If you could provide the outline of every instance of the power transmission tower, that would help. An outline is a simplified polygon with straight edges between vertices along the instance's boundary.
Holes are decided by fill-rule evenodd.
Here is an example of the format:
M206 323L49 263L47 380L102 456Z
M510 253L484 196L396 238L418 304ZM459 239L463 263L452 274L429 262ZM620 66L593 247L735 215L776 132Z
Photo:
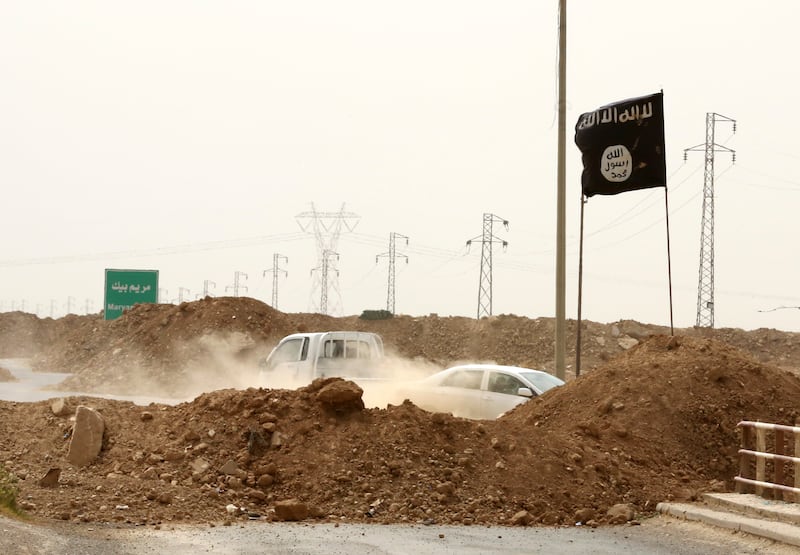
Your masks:
M239 291L242 290L247 291L247 286L239 284L242 277L246 281L248 277L246 273L238 271L236 271L234 278L234 284L225 287L226 293L229 289L233 289L233 297L239 297Z
M508 246L507 241L496 238L493 233L493 222L501 222L507 231L508 229L508 221L489 213L484 213L483 218L483 231L481 235L467 241L466 243L467 247L471 246L472 242L479 238L482 245L482 252L480 270L480 276L477 317L479 319L484 316L492 316L492 252L494 243L501 243L504 249Z
M334 272L338 278L338 272L332 262L334 256L338 262L339 254L330 250L325 250L323 253L321 267L312 269L311 274L314 275L315 269L321 272L321 279L319 313L327 315L330 315L328 311L328 285L330 273Z
M281 272L286 276L288 276L288 272L280 268L279 265L281 259L285 261L288 265L288 257L275 253L273 256L273 267L263 272L262 276L265 276L268 272L273 272L272 295L272 308L278 310L278 277Z
M701 232L701 244L698 286L696 326L714 328L714 152L730 152L735 163L735 151L727 147L715 143L715 128L717 122L732 123L734 134L736 130L736 121L725 116L715 113L706 113L706 134L704 143L684 150L684 161L689 151L704 151L704 181Z
M335 261L326 261L326 252L336 252L340 235L344 232L352 232L361 217L351 212L346 212L344 203L338 212L318 212L312 202L310 211L301 213L296 216L300 228L304 231L313 233L316 240L318 267L327 267L330 280L323 286L320 276L312 271L312 287L310 296L313 312L320 312L336 316L341 314L341 298L338 282L338 272ZM335 294L334 304L328 313L328 307L316 306L315 301L319 292L319 298L329 300L328 288L332 289Z
M210 295L210 289L216 287L216 283L210 280L204 280L202 298L204 298Z
M389 261L387 298L387 311L392 314L395 314L395 267L397 255L403 258L408 262L408 256L404 254L396 254L396 239L399 238L405 239L406 246L408 243L408 237L391 231L389 243L389 251L385 253L376 256L376 265L380 257L388 257Z

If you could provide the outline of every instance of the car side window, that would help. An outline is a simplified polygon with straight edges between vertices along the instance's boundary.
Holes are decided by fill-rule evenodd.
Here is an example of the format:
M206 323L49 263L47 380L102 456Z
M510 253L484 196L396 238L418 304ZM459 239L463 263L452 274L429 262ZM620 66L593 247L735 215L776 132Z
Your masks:
M295 362L299 360L305 360L307 356L307 338L301 339L291 339L278 346L273 355L270 366L274 367L280 364L290 362Z
M467 389L480 389L483 374L483 370L461 370L452 373L440 382L440 386L464 388Z
M510 375L498 372L490 372L488 384L488 390L493 392L511 395L517 395L519 388L528 387L515 377Z

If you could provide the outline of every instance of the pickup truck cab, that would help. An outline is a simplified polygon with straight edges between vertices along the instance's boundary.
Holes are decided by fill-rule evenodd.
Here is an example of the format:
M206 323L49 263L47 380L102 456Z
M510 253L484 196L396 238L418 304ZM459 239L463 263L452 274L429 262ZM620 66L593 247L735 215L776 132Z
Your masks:
M309 383L318 377L376 378L378 370L384 359L384 349L381 337L375 333L351 331L328 331L330 332L298 333L284 337L261 364L260 375L263 382L270 382L272 377L280 381L287 379L304 383Z

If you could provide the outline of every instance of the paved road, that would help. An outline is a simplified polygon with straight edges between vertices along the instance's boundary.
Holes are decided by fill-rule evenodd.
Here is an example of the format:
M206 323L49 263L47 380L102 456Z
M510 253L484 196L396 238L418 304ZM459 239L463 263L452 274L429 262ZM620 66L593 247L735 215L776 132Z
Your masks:
M788 555L797 550L781 544L662 516L647 520L642 525L598 528L521 528L402 525L318 524L247 522L227 527L178 526L166 529L122 528L66 523L33 524L0 517L0 550L5 553L47 555L163 554L178 555L204 553L224 554L397 555L561 554L570 555L727 555L735 554Z

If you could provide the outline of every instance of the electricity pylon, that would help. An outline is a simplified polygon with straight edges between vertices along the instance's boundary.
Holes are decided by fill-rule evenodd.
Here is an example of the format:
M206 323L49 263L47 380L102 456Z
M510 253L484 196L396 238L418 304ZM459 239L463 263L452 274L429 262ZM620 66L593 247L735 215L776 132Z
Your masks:
M481 258L477 318L492 315L492 248L494 243L501 243L504 249L508 246L508 242L495 237L493 233L493 222L501 222L507 231L508 229L508 221L490 213L484 213L483 218L483 231L481 235L467 241L466 243L467 247L471 246L472 242L479 238L482 245L482 254Z
M396 241L397 237L405 239L406 245L408 245L408 237L395 232L390 232L389 251L385 253L376 256L376 265L380 257L388 257L389 261L387 299L387 311L394 315L395 313L395 281L396 259L398 256L405 259L408 263L408 256L404 254L398 254L396 251Z
M310 211L301 213L296 216L300 228L304 231L313 233L316 240L318 268L324 267L328 272L326 277L330 278L324 286L324 291L319 290L323 287L321 276L312 270L312 286L310 296L313 312L329 313L327 303L330 296L327 288L333 289L335 298L330 309L330 315L335 316L341 315L341 296L338 283L338 270L336 266L336 261L330 260L326 261L326 252L336 252L340 235L344 232L352 232L358 222L359 216L351 212L346 212L344 203L338 212L318 212L312 202ZM317 298L326 300L325 310L315 302Z
M286 276L288 276L288 272L280 268L279 264L281 259L285 261L288 265L288 257L277 253L273 254L273 267L263 272L264 277L269 272L273 272L272 295L272 300L271 307L278 310L278 279L281 272Z
M204 282L203 289L202 298L204 298L210 295L210 289L216 287L216 283L210 280L205 279Z
M706 113L706 138L704 143L684 150L684 161L689 151L703 151L705 160L702 216L701 231L701 242L697 300L696 327L714 327L714 153L719 151L731 153L733 162L735 162L735 151L729 148L715 143L715 129L717 121L732 123L734 134L736 130L736 121L725 116L715 113Z
M225 290L233 289L233 297L239 297L239 291L242 290L247 291L247 286L241 284L240 281L243 276L245 282L248 277L246 273L240 271L236 271L234 278L234 284L232 285L226 286Z
M321 276L319 313L326 315L330 315L328 311L328 286L330 273L334 273L338 278L338 271L335 267L333 261L333 256L338 262L339 254L330 250L324 250L322 258L322 263L320 267L311 270L312 277L315 271L320 271Z

